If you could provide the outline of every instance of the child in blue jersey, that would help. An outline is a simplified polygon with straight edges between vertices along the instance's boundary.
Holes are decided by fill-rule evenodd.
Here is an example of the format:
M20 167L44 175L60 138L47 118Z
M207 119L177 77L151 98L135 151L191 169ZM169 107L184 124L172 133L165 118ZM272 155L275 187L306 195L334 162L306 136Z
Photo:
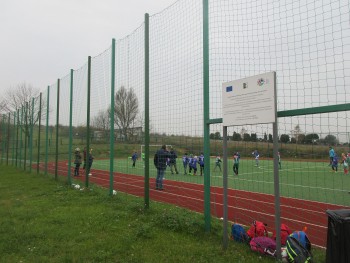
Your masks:
M201 154L198 158L198 160L200 167L200 176L202 176L204 171L204 156L202 152Z
M188 159L189 171L189 175L193 174L192 173L192 171L193 167L192 169L193 156L191 153Z
M338 166L338 157L336 153L335 152L333 158L332 163L332 167L331 165L333 172L337 172Z
M194 156L192 160L191 166L193 170L193 174L195 177L197 170L197 166L198 160L197 156Z
M186 152L182 158L184 170L184 175L187 175L187 167L189 162L189 158L188 157Z
M138 156L136 151L135 150L132 156L131 155L132 163L133 161L132 167L135 167L136 162L138 158Z
M259 158L260 156L258 150L254 150L256 151L252 152L252 154L255 159L255 166L259 167Z

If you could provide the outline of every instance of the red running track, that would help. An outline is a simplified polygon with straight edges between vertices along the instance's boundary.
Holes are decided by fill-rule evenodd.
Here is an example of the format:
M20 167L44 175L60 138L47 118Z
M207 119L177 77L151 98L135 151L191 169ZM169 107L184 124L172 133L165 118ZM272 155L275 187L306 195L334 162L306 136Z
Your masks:
M302 230L306 225L308 236L312 244L319 247L326 248L328 218L326 214L326 209L349 209L350 207L336 205L292 198L281 197L280 201L281 205L281 223L287 224L292 231L297 230ZM228 221L235 222L245 225L250 225L253 220L263 221L271 233L274 229L275 219L274 199L273 195L230 189L228 189ZM204 185L170 180L166 179L164 182L165 191L159 191L154 189L155 183L155 178L150 178L150 199L156 201L172 204L202 213L204 212ZM137 196L144 197L144 177L130 174L114 173L113 188L116 190ZM211 187L211 214L219 218L223 216L223 188L219 187ZM89 182L108 188L110 179L108 171L98 170L93 170ZM66 162L59 163L59 168L64 168L58 171L59 175L67 176ZM49 164L48 169L50 173L54 173L54 164ZM85 182L85 176L75 177L75 178Z

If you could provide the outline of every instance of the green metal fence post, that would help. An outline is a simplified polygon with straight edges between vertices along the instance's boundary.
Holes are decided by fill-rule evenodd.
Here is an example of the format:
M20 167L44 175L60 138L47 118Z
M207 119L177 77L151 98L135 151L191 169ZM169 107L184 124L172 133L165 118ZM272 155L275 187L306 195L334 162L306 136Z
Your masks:
M25 106L22 106L21 108L21 112L20 129L20 138L19 155L19 165L20 163L19 167L22 167L22 148L23 142L22 144L23 136L22 138L23 128L23 117L24 113L23 115L24 110L23 107Z
M15 142L16 138L15 140L16 123L16 112L13 112L14 117L13 126L13 137L14 139L12 141L12 165L14 165L15 157Z
M210 144L209 137L210 127L208 122L209 120L209 12L208 14L209 7L208 0L203 0L203 102L204 116L203 115L204 122L204 153L204 206L205 226L205 230L209 233L211 226L210 187Z
M114 173L114 120L115 100L115 47L115 39L112 39L111 68L111 100L110 121L110 170L110 181L109 194L113 196L113 190L114 176L113 171Z
M55 154L55 180L59 179L58 178L58 156L59 152L58 148L59 140L59 112L60 94L60 79L58 79L57 82L57 97L56 120L56 142L55 147L56 145Z
M28 110L29 104L27 101L25 104L25 112L24 119L25 117L24 124L24 137L25 135L24 142L24 170L26 170L27 164L27 153L28 135Z
M2 144L1 148L2 146L1 157L1 163L3 163L5 148L5 120L4 122L5 118L5 114L3 114L1 120L2 126L1 124L2 134Z
M8 121L7 136L7 141L6 156L6 163L8 167L9 161L9 156L10 140L10 129L11 117L11 113L9 113L8 116Z
M48 145L49 137L49 114L50 96L50 86L48 86L47 89L47 94L46 111L46 121L45 138L45 169L44 174L47 175L48 173L48 158L49 152L48 154L48 149L49 143Z
M88 59L88 67L87 86L87 118L86 137L86 167L85 172L86 176L85 185L87 187L89 187L89 175L90 171L88 161L89 163L90 145L90 109L91 89L91 56L89 56Z
M20 120L19 109L17 109L17 118L16 122L17 120L16 133L16 144L15 159L15 166L18 167L18 150L19 144L18 146L19 142L19 126L20 126L19 124Z
M69 139L68 154L69 152L68 161L68 175L67 180L69 185L71 185L71 172L72 154L72 149L73 131L72 124L73 106L73 76L74 72L72 68L70 71L70 107L69 126Z
M41 135L41 125L42 107L42 93L40 93L39 104L38 121L38 142L37 159L37 174L39 174L40 159Z
M34 98L32 98L32 103L31 114L30 121L31 125L30 130L30 149L29 147L30 155L30 160L29 171L30 173L32 169L33 155L33 136L34 120Z
M147 12L145 15L145 179L144 196L145 208L149 208L149 140L150 142L149 133L149 15Z

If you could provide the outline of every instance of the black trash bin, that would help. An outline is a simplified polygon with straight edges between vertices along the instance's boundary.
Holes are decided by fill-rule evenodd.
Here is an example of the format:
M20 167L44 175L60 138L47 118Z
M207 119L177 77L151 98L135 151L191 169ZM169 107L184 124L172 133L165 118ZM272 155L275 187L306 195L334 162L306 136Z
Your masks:
M341 209L343 210L327 210L326 212L328 215L328 225L327 240L326 263L350 263L350 210Z

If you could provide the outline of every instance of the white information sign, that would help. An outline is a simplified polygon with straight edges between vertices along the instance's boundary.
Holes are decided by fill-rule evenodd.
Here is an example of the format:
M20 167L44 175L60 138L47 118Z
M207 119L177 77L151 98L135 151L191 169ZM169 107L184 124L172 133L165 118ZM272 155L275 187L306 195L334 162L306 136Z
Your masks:
M223 126L232 126L253 124L266 123L274 123L276 115L276 103L275 99L276 93L275 76L275 72L270 72L246 78L223 83L222 88L223 116Z

